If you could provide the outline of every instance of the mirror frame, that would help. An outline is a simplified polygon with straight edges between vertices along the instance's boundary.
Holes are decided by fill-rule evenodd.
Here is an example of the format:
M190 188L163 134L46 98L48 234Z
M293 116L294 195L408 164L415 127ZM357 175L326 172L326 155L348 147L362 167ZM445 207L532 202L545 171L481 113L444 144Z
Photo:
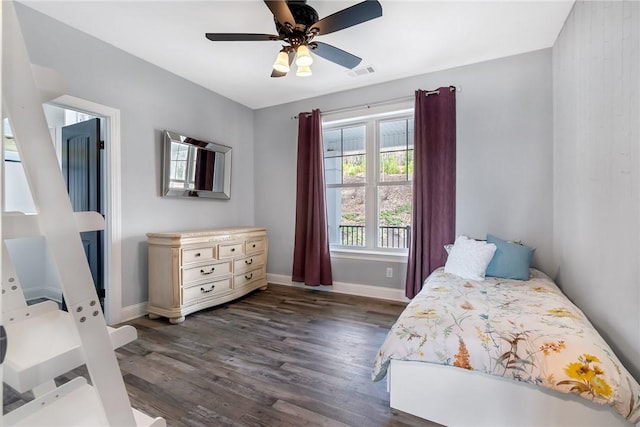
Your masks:
M175 197L221 199L230 199L231 187L231 166L232 148L227 146L206 141L196 139L182 135L179 133L165 130L163 141L163 155L164 153L162 176L162 195L166 197ZM198 189L194 187L188 188L172 186L170 173L171 169L171 148L173 143L184 145L188 147L189 151L195 153L199 150L204 150L216 153L216 158L218 153L224 156L222 163L223 169L221 176L223 180L221 186L215 185L212 187L221 189L218 191Z

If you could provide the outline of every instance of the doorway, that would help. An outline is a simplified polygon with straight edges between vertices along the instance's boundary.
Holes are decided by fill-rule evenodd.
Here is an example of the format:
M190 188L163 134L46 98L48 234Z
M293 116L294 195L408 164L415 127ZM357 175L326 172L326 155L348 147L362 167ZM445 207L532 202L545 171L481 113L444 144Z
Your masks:
M102 165L102 153L105 141L104 135L100 130L104 123L105 119L92 114L54 105L44 104L43 108L58 160L69 196L72 207L75 212L90 211L95 211L105 216L102 197L103 193L104 171ZM104 310L105 291L104 284L104 255L103 230L80 233L81 238L95 287L101 306ZM59 283L53 283L54 289L53 293L57 293L63 309L67 308Z
M107 324L112 325L123 321L122 314L121 257L121 220L120 197L121 180L120 167L120 110L68 95L64 95L44 105L46 109L61 111L68 115L77 115L80 122L95 119L99 119L99 140L103 141L102 147L99 151L100 188L99 209L91 209L102 213L105 218L105 229L102 233L102 240L99 244L102 271L99 275L103 283L104 303L103 310ZM60 135L55 137L56 149L62 154L62 129ZM71 122L75 120L66 119Z
M54 123L65 124L64 114L72 114L85 117L78 121L97 118L100 120L100 139L105 142L100 158L101 182L101 207L99 211L105 216L105 227L102 241L99 245L101 252L102 273L99 275L104 283L104 314L107 324L112 325L134 317L137 312L135 307L123 318L122 300L121 245L121 218L120 197L121 185L120 162L120 110L67 95L62 96L43 105L59 160L61 156L61 132ZM45 242L17 239L24 247L13 248L18 254L14 260L17 270L21 258L25 259L23 270L33 276L41 273L44 277L29 277L35 285L30 289L24 289L25 297L30 300L43 296L48 299L61 300L60 286L56 279L57 275L47 260ZM27 213L36 212L29 187L16 152L9 151L4 163L10 162L11 170L5 166L5 174L12 172L11 186L7 187L5 182L5 200L12 199L4 208ZM45 268L39 269L34 273L30 267L34 256L39 256ZM3 125L7 131L8 121L4 119ZM58 115L58 119L51 119L50 114ZM46 278L53 278L51 284Z

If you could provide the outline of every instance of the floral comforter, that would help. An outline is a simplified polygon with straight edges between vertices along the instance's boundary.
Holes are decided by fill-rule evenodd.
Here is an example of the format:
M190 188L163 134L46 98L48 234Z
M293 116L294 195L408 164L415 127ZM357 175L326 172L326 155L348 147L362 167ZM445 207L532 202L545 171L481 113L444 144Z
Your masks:
M453 366L533 384L566 393L575 393L589 400L611 406L630 422L635 423L640 419L640 385L622 365L613 352L579 309L569 301L549 277L539 271L531 269L530 281L520 281L488 277L483 281L473 281L445 273L442 268L433 272L425 282L423 289L410 303L392 328L374 361L372 377L375 382L384 378L391 359L414 360Z

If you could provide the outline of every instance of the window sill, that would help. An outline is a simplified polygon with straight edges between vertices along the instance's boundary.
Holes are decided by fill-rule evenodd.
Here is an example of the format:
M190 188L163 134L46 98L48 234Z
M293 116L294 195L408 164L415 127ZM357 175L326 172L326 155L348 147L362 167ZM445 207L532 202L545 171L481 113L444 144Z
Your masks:
M408 252L389 252L366 250L339 249L330 249L331 258L376 261L380 261L402 263L406 264L408 259Z

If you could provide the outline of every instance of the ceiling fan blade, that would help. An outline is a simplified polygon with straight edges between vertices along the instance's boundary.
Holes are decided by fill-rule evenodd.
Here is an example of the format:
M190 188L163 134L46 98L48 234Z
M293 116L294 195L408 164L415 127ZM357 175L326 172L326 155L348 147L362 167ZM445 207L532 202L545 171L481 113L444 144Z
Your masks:
M288 72L284 72L276 71L275 68L272 72L270 77L275 78L279 77L283 77L287 75Z
M289 73L287 72L281 72L274 69L272 72L271 77L281 77L285 76ZM295 57L295 52L293 49L288 52L289 62L289 66L290 68L293 63L293 61Z
M232 33L205 33L206 38L212 41L257 41L276 40L280 40L280 37L276 35L262 34L254 34Z
M313 32L317 31L316 35L323 35L350 27L382 16L382 6L378 1L372 0L368 0L337 12L322 19L312 25L310 31Z
M283 26L290 29L294 28L296 24L295 20L287 3L285 0L263 0L267 6L271 11L278 22Z
M314 41L310 45L312 48L312 52L316 53L317 55L342 66L351 69L358 65L362 60L362 59L350 53L328 44Z

